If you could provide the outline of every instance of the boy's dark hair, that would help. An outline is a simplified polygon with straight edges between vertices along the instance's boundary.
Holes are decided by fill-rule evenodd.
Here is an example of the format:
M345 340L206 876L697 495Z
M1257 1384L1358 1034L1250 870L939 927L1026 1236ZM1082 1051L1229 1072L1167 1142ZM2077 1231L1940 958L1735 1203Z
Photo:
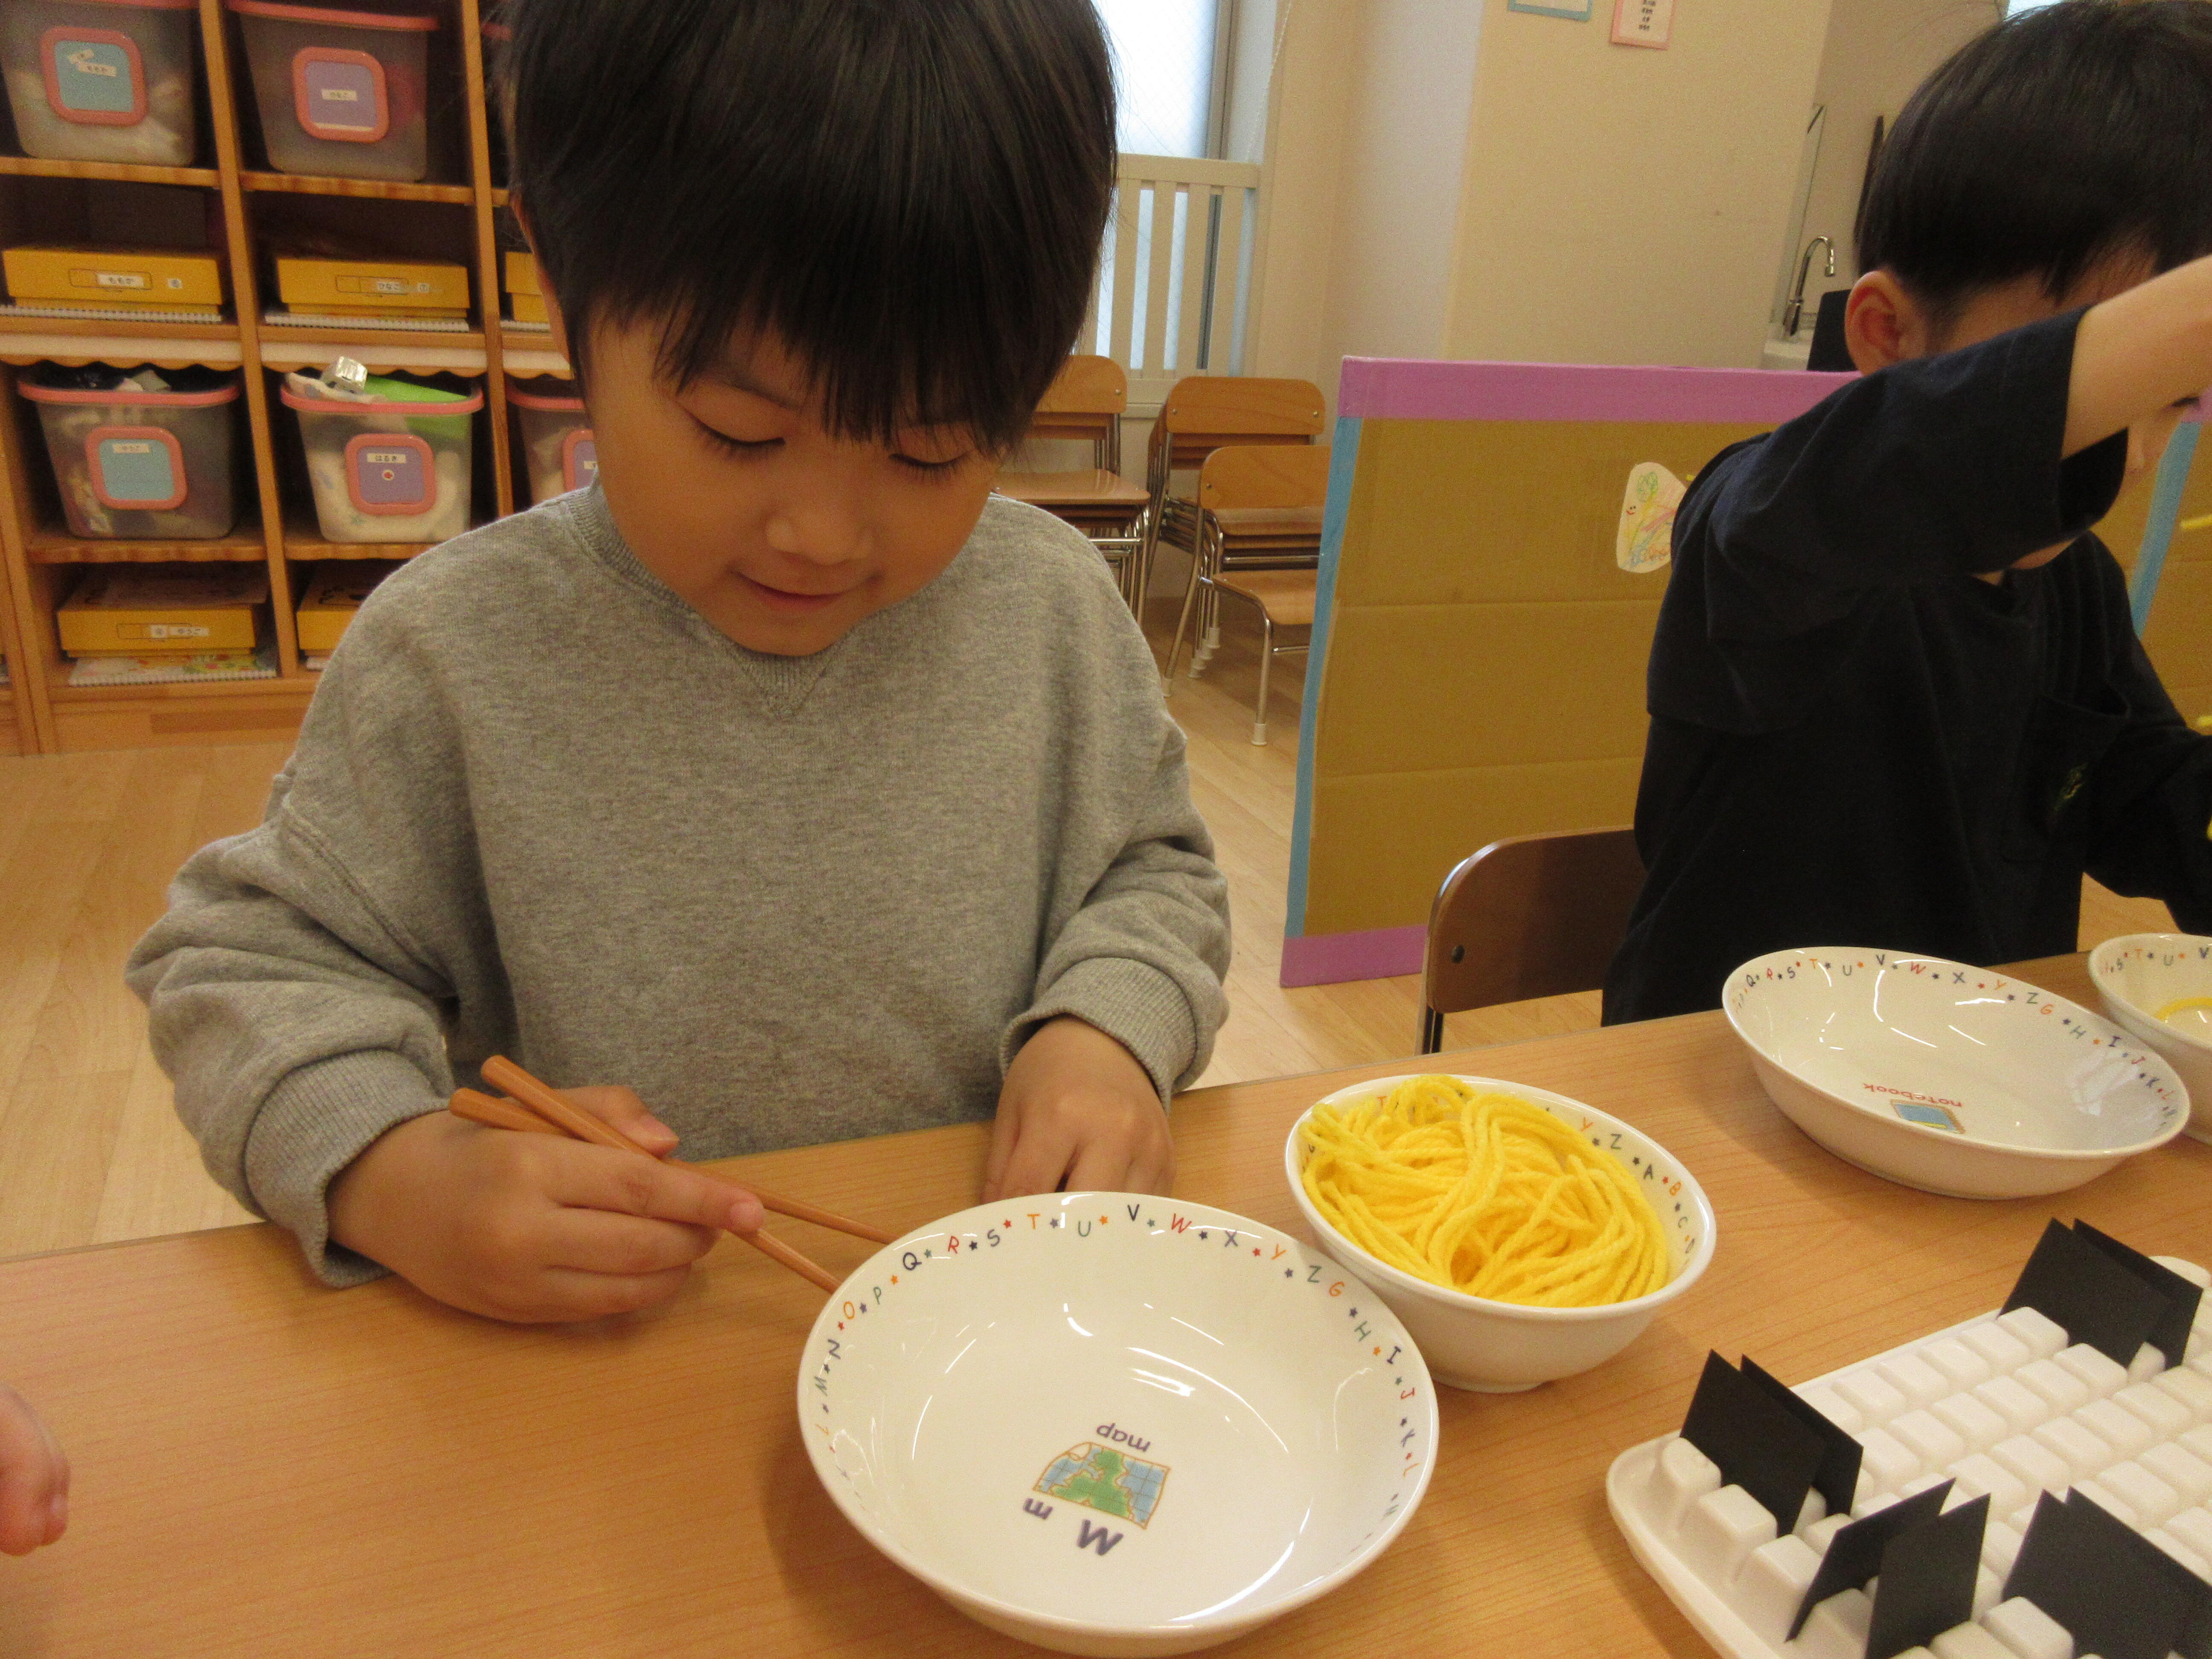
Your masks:
M1856 233L1862 269L1887 269L1945 325L1975 291L2035 275L2057 300L2107 257L2142 249L2164 270L2212 251L2212 4L2204 0L2063 0L1999 24L1961 49L1912 95L1879 157Z
M715 367L741 328L770 333L810 369L833 431L882 441L910 423L962 425L990 450L1017 442L1073 343L1087 305L1115 168L1114 89L1109 50L1089 0L521 0L503 9L514 32L498 70L512 143L514 194L561 307L581 374L591 321L665 321L660 368L681 386Z

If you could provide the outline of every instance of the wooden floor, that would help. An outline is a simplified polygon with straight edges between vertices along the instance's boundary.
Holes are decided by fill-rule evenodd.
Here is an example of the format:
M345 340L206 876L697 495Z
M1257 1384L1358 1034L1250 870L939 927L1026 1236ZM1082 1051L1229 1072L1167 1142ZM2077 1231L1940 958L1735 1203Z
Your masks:
M270 778L287 749L267 744L0 759L0 1256L224 1224L246 1214L204 1174L147 1047L143 1010L119 979L127 951L162 908L166 884L191 849L258 822ZM1229 987L1232 1012L1204 1082L1217 1083L1325 1069L1410 1054L1417 1046L1418 991L1412 977L1285 991L1277 984L1287 875L1301 678L1298 658L1278 661L1267 748L1249 743L1257 655L1244 631L1234 627L1200 681L1177 678L1170 708L1189 735L1194 795L1212 829L1231 886L1236 946ZM1598 1023L1593 993L1453 1016L1446 1036L1450 1048L1565 1032ZM2163 906L2121 900L2093 888L2083 912L2083 942L2168 925Z

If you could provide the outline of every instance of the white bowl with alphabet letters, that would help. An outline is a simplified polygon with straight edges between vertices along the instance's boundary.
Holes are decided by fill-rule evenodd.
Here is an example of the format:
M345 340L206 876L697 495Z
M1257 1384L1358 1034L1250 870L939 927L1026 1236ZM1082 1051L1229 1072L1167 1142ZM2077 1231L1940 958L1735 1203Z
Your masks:
M2002 1199L2045 1195L2075 1187L2179 1134L2190 1119L2190 1094L2170 1064L2127 1030L2008 972L1932 957L1852 946L1775 951L1742 964L1723 987L1723 1007L1765 1089L1780 1109L1812 1139L1858 1168L1910 1187L1948 1196Z
M1220 1209L1134 1194L1061 1194L964 1210L886 1246L847 1279L813 1325L797 1382L802 1438L829 1495L869 1542L979 1623L1040 1646L1085 1656L1182 1654L1233 1638L1341 1586L1389 1546L1422 1499L1435 1459L1438 1419L1429 1372L1402 1325L1359 1280L1305 1243Z

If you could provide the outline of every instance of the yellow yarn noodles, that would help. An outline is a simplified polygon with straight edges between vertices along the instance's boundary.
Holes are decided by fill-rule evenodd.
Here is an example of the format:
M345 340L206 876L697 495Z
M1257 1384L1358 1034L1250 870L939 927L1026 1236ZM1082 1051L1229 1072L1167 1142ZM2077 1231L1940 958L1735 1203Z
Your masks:
M1450 1076L1408 1079L1383 1097L1316 1109L1303 1127L1309 1152L1303 1175L1305 1190L1321 1215L1358 1247L1395 1268L1433 1284L1486 1298L1539 1307L1589 1307L1632 1299L1663 1287L1671 1275L1667 1242L1655 1208L1626 1169L1552 1114L1513 1095L1476 1090Z

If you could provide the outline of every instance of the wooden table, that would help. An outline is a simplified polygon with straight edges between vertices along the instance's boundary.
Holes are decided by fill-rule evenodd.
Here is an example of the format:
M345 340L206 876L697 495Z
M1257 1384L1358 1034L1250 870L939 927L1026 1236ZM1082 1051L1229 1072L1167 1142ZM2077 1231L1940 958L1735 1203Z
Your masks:
M695 1655L990 1655L1031 1652L968 1622L873 1552L836 1511L811 1471L793 1419L794 1363L819 1297L742 1246L722 1246L673 1306L654 1315L562 1330L508 1328L449 1311L395 1280L333 1293L308 1280L287 1235L249 1227L0 1263L0 1366L46 1413L76 1462L71 1532L25 1562L0 1559L0 1654L11 1659L299 1656L663 1659ZM1717 1255L1705 1281L1618 1359L1589 1375L1513 1397L1442 1391L1442 1458L1424 1504L1398 1544L1353 1583L1222 1653L1631 1655L1709 1651L1632 1560L1606 1513L1601 1475L1619 1449L1677 1425L1706 1350L1746 1352L1795 1382L1999 1304L2048 1216L2082 1216L2142 1249L2212 1261L2212 1149L2185 1139L2057 1199L1994 1204L1934 1199L1864 1176L1814 1146L1774 1111L1719 1015L1707 1015L1442 1057L1436 1064L1563 1091L1646 1127L1699 1176L1720 1215ZM966 1127L763 1156L728 1166L848 1212L903 1227L970 1203L986 1154L983 1129ZM1281 1173L1281 1142L1297 1112L1329 1088L1407 1063L1209 1090L1178 1103L1179 1194L1300 1231ZM2079 957L2027 965L2023 976L2087 1000ZM859 1264L866 1246L781 1224L839 1270Z

